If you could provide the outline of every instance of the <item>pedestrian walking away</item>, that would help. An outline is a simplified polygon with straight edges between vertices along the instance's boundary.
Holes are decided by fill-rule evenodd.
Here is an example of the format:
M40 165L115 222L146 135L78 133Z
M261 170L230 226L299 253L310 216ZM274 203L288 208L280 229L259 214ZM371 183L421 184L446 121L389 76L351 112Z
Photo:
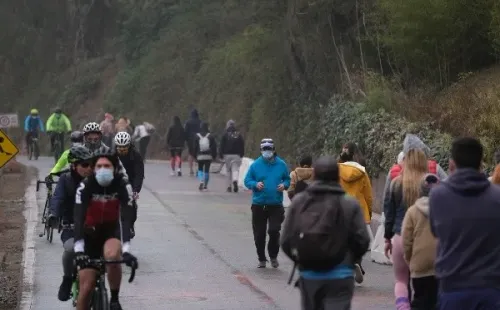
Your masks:
M197 138L196 140L194 154L198 164L198 170L199 190L201 191L207 188L210 176L210 168L212 161L216 158L217 154L217 147L215 139L211 134L207 123L202 123L200 133L197 134Z
M190 119L186 122L185 127L185 132L187 140L188 146L189 156L188 160L190 172L190 175L194 175L193 165L196 158L195 153L196 143L197 139L196 134L200 133L201 125L201 121L197 110L193 109L191 112Z
M439 179L437 175L431 174L426 174L423 178L421 182L420 198L417 199L414 205L409 208L404 218L401 236L403 240L404 258L409 266L414 294L411 303L411 310L423 310L436 309L438 290L438 283L435 276L435 263L437 242L436 238L432 235L429 218L429 200L428 196L431 189L439 183Z
M286 192L291 200L297 194L305 190L312 181L313 179L312 157L308 155L300 159L299 166L295 170L290 173L290 179L291 177L290 186Z
M134 134L133 132L132 139L136 142L139 147L139 152L143 160L145 160L146 156L147 148L149 144L151 136L155 131L155 127L151 124L147 122L143 122L143 123L135 127Z
M254 161L250 166L244 180L245 187L252 190L252 226L254 238L258 259L258 268L265 268L267 263L265 251L266 245L266 229L269 236L269 239L267 248L272 267L276 268L280 266L277 258L279 250L279 244L281 225L284 219L283 192L289 188L290 184L290 178L287 164L279 157L275 155L275 148L274 141L269 138L263 138L260 144L261 156Z
M365 227L363 214L357 200L348 196L339 184L339 168L334 157L322 157L314 163L314 182L307 187L304 191L296 195L291 203L284 227L281 241L283 252L292 259L300 271L300 277L298 283L301 295L302 310L350 310L354 291L355 264L359 261L369 248L370 238Z
M431 190L429 201L429 216L432 232L438 241L435 268L440 290L438 303L440 310L500 309L500 224L500 187L488 181L487 176L481 172L481 165L484 154L483 147L478 139L471 138L459 138L452 143L451 156L455 170L446 181Z
M176 175L181 176L182 174L181 170L182 162L182 152L185 146L186 140L186 134L180 120L179 116L173 116L173 123L168 130L166 139L167 147L170 151L171 159L170 157L171 169L171 174L172 176Z
M241 164L242 159L244 155L244 140L240 132L236 128L234 120L228 120L226 127L226 132L223 136L221 140L220 147L220 156L223 160L225 164L227 172L228 178L228 183L227 192L238 192L238 188L239 172Z
M101 130L103 135L102 140L105 145L110 146L112 145L114 137L114 131L113 120L114 120L113 116L109 113L105 113L104 118L104 119L100 124Z

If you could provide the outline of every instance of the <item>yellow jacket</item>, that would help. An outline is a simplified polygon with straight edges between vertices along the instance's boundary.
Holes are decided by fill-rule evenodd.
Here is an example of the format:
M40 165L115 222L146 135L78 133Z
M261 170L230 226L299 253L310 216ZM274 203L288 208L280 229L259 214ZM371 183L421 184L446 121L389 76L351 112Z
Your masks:
M348 195L353 197L358 200L363 212L365 221L368 225L371 221L373 200L371 183L370 179L363 166L355 162L346 162L344 163L339 163L339 174L340 178L339 183Z

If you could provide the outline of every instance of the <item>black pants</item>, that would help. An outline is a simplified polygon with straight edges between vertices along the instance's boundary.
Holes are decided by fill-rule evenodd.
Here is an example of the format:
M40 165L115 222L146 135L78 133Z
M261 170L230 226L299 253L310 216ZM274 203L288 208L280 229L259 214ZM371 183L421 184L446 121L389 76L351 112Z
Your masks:
M266 241L266 229L269 236L268 249L269 258L273 259L277 258L279 248L281 225L285 217L284 207L281 205L268 206L256 205L252 205L251 209L252 211L252 225L255 244L259 261L267 261L265 253Z
M354 292L354 278L323 280L319 280L305 279L301 278L299 281L299 288L301 292L301 298L302 310L351 310L351 303Z
M438 308L436 308L438 297L438 280L433 276L428 276L430 277L414 278L411 279L414 292L414 295L411 304L411 310L433 310Z
M145 136L139 140L139 151L141 156L143 160L143 162L146 158L146 154L147 148L149 144L150 140L150 136Z
M133 209L132 222L131 227L134 227L134 225L137 219L138 207L137 202L134 200L132 204Z

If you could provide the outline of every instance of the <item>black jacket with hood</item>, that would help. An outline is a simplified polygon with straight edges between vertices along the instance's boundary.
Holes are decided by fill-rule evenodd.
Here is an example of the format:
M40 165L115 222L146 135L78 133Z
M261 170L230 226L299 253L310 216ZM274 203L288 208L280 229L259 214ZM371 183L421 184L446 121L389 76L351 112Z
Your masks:
M195 138L196 134L200 132L201 128L201 121L199 117L198 111L194 108L191 112L191 116L189 120L185 123L185 129L184 127L186 138L190 141Z
M435 237L439 240L435 265L437 277L440 281L441 289L445 292L472 289L500 289L500 187L489 182L484 174L476 169L458 169L443 182L431 190L429 200L430 211L429 216L432 231Z
M170 127L168 131L166 140L168 149L169 148L184 148L187 139L185 130L182 125L179 117L175 115L174 120L174 124Z
M229 121L227 125L226 132L221 138L220 147L220 154L222 158L225 155L238 155L243 158L244 154L244 140L242 136L235 126L234 121Z

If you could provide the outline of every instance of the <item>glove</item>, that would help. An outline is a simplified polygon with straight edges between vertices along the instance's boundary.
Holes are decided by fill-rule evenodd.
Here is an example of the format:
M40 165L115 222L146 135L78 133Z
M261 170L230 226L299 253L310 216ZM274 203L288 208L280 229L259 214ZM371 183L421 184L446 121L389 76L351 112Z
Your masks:
M59 221L57 217L51 214L50 214L47 220L48 226L52 228L54 228L58 227Z
M89 266L90 262L90 259L88 255L87 255L83 252L76 252L74 261L76 266L80 269L83 269Z
M139 193L137 192L133 192L132 194L132 198L135 200L137 200L139 197Z
M138 269L138 263L137 258L133 255L127 252L124 252L122 256L124 261L127 266L136 269Z

